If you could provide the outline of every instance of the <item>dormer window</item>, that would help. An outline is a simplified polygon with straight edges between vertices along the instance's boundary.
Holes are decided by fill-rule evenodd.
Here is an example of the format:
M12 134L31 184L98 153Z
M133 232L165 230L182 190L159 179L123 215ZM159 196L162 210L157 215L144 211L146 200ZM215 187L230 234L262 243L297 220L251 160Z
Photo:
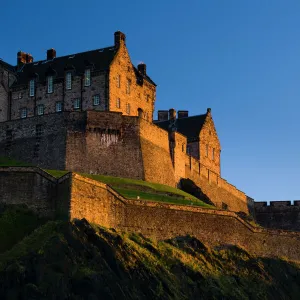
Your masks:
M31 97L35 96L35 81L33 78L31 81L30 79L29 86L29 93L30 97Z
M84 85L86 86L90 86L91 84L91 73L90 69L86 69L85 72Z
M71 72L67 72L66 75L66 88L67 90L71 90L72 88L72 76Z
M47 79L47 92L49 93L53 93L53 76L48 76Z

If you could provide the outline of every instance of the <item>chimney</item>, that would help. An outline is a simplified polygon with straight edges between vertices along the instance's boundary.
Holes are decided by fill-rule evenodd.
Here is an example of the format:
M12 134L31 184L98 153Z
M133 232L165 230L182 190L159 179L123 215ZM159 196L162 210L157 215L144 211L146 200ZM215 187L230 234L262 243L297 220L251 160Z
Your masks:
M142 63L138 64L138 70L141 74L145 76L146 74L146 64Z
M123 45L127 44L124 42L126 42L126 38L125 34L119 31L116 31L114 34L114 43L116 48L117 48L121 47L119 46L123 44Z
M32 63L33 61L33 56L32 55L28 53L27 55L26 53L26 63Z
M55 58L56 58L56 50L52 48L48 50L47 51L47 60L51 60Z
M158 113L158 121L167 121L168 119L168 110L159 110Z
M169 110L169 120L175 120L176 118L176 110L172 108L170 109Z
M188 117L188 111L184 110L180 110L179 112L178 110L178 118L184 118Z
M211 108L207 108L207 114L211 114Z
M19 51L17 54L17 66L20 67L25 64L27 63L27 54L25 52Z

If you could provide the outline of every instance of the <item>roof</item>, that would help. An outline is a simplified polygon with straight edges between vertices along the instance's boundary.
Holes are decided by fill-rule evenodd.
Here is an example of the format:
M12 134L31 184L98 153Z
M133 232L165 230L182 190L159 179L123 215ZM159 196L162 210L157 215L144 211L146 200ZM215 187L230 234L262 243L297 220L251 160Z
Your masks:
M45 60L24 64L18 72L18 78L14 85L16 86L19 85L28 84L28 80L34 76L34 74L38 75L38 79L42 82L46 80L47 73L51 72L56 74L57 78L64 78L66 69L74 69L77 74L83 74L87 66L91 66L94 71L103 71L108 70L111 63L115 56L117 49L113 46L104 48L70 55L55 58L49 61ZM151 83L154 84L154 82L147 76L144 78ZM143 76L139 73L138 71L139 76Z
M199 115L181 118L176 118L174 125L176 127L176 131L180 133L188 138L188 140L192 140L199 137L200 132L204 124L207 114L202 114L204 115ZM154 121L155 124L161 128L165 130L168 130L171 123L170 120L166 120L168 121Z
M15 72L15 67L7 63L1 59L0 60L0 65L1 65L6 69L12 72Z

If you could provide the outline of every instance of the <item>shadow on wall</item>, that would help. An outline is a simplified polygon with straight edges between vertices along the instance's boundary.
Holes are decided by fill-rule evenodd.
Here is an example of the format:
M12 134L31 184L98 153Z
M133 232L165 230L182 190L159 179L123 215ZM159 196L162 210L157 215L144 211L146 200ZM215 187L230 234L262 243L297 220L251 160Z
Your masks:
M204 202L211 205L215 206L215 205L206 194L202 191L200 187L195 184L191 179L182 178L180 181L180 186L182 190L200 199Z

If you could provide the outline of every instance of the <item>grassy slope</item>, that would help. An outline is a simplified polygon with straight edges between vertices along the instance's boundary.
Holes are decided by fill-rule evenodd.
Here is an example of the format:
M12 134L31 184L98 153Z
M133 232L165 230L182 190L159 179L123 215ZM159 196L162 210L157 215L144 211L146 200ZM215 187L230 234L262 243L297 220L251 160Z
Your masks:
M75 221L75 223L48 222L20 241L10 250L0 255L0 299L69 299L257 299L299 299L300 289L300 272L299 265L287 261L256 257L237 247L225 247L217 249L208 248L199 241L191 237L179 238L162 242L155 242L136 234L126 234L105 229L95 225L91 227L86 221Z
M4 157L0 156L0 166L31 166L30 164L22 162L6 157Z

